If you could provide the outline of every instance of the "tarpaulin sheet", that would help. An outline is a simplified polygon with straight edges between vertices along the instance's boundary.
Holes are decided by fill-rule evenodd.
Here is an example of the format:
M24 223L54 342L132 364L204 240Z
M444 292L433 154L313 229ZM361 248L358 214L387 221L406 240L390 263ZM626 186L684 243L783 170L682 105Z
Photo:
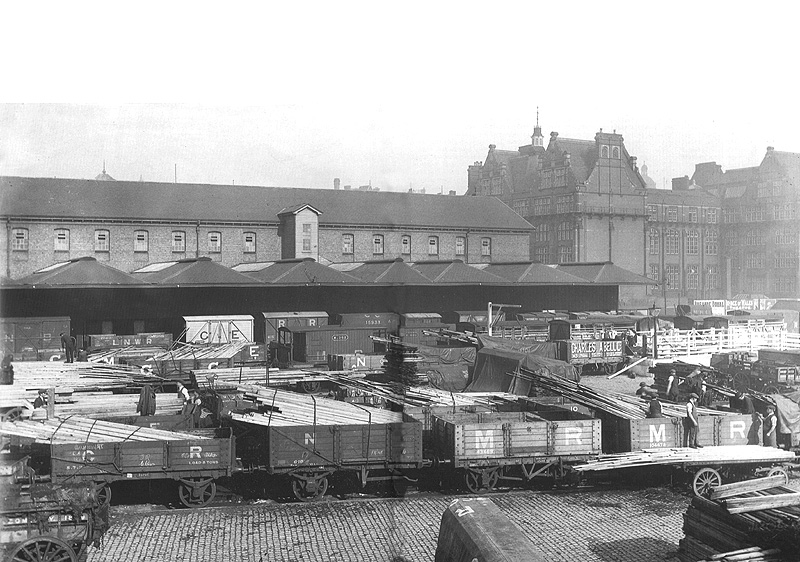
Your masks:
M479 350L472 380L466 390L468 392L505 392L525 396L530 395L532 382L509 374L521 368L536 372L544 372L563 377L575 381L579 380L578 372L573 366L565 362L536 355L501 349L484 348Z
M800 391L794 391L794 392L782 395L773 394L768 396L774 400L776 407L776 412L779 422L778 428L780 433L788 434L800 432L800 395Z
M471 346L467 347L434 347L422 345L416 345L417 351L416 353L424 357L423 363L428 364L474 364L476 357L477 349Z
M461 364L448 365L444 364L427 366L420 370L424 372L428 379L429 385L438 389L449 392L461 392L467 387L471 365Z
M477 336L479 341L480 348L500 349L535 355L555 359L557 358L557 344L554 342L543 342L524 340L518 340L484 335L482 334Z

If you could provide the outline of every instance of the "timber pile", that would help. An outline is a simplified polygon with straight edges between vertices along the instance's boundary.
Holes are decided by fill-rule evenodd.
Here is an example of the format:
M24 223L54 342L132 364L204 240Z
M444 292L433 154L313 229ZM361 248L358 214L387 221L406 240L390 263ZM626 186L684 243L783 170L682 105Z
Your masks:
M163 354L168 350L164 347L150 346L125 346L127 347L105 349L94 351L89 354L89 361L94 362L101 362L118 364L122 362L128 363L135 362L140 366L150 362L154 361L155 356Z
M269 426L381 424L403 422L403 414L374 408L367 408L336 400L274 389L261 389L250 387L249 392L244 393L246 398L256 401L260 406L261 412L242 413L230 412L231 419L250 424Z
M153 359L158 362L165 361L199 360L232 358L237 354L247 347L254 344L251 342L240 342L217 345L206 345L186 344L179 342L175 342L180 346L173 349L156 355Z
M89 393L75 393L67 400L59 400L57 395L54 412L57 417L70 416L75 415L98 419L111 417L132 416L137 416L136 408L139 400L139 394L116 394L109 392L93 392ZM183 402L174 392L156 393L156 415L177 414L182 410Z
M537 372L520 367L519 373L508 373L532 382L541 388L557 394L585 406L625 419L645 419L648 408L648 402L638 397L610 392L602 392L568 379L544 372ZM686 413L685 405L678 405L662 402L662 413L664 417L685 417ZM725 415L720 411L704 408L698 408L698 415Z
M694 497L684 517L685 538L680 541L680 556L682 561L693 561L701 559L724 560L788 560L780 556L780 552L797 554L800 550L800 494L784 486L785 479L781 476L773 476L719 486L713 490L709 499Z
M404 344L394 338L384 341L387 345L385 373L389 381L393 386L397 392L404 392L409 388L413 386L418 386L427 381L427 377L418 374L418 363L424 359L422 356L417 353L418 348Z
M279 386L283 386L303 382L328 381L333 375L344 374L352 374L354 371L327 371L296 369L278 369L263 367L243 367L207 369L194 369L192 373L198 386L205 384L215 387L221 384ZM368 371L359 371L357 376L364 376Z
M41 421L28 420L13 422L0 422L0 435L9 436L14 436L33 440L38 443L87 443L137 441L161 441L194 439L204 439L208 438L199 435L168 431L90 419L76 416L67 416L63 418L49 419Z
M135 386L147 383L151 384L160 382L160 378L147 374L143 374L139 367L131 367L101 363L86 362L68 363L42 361L44 362L24 362L14 363L15 374L14 379L14 384L4 390L17 390L21 389L27 392L32 392L32 398L36 397L37 390L44 388L70 388L76 391L105 390Z
M582 465L576 465L573 469L581 471L600 471L641 466L660 465L670 465L687 463L709 465L725 463L741 463L750 462L757 463L790 462L797 459L795 453L775 448L750 445L708 446L700 449L684 447L664 449L646 449L641 451L610 454L603 454Z

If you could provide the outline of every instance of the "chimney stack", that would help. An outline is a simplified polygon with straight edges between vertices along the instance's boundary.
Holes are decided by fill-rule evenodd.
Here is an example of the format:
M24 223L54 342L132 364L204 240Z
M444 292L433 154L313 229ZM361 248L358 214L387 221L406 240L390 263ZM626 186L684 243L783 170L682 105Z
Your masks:
M333 182L334 184L334 190L339 190L340 188L340 178L334 178Z

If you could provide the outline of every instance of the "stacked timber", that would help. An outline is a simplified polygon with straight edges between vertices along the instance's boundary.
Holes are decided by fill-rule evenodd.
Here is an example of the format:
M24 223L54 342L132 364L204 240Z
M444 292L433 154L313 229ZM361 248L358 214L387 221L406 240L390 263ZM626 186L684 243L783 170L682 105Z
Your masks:
M418 363L424 358L416 352L419 348L405 344L394 338L389 339L391 340L386 340L387 347L385 372L389 381L394 387L396 392L403 392L407 389L413 386L419 386L428 380L423 376L419 375L418 370Z
M304 369L279 369L264 367L250 367L240 366L240 367L205 369L196 369L192 371L195 386L202 386L217 387L221 385L247 385L284 386L304 382L318 382L330 380L330 376L341 374L352 374L352 371L324 371ZM366 372L360 371L357 376L364 376Z
M219 367L232 367L236 357L254 343L245 341L218 345L200 345L177 342L175 348L157 355L153 356L154 370L162 376L168 378L181 378L189 380L183 375L197 369L205 369Z
M41 362L24 362L14 363L15 374L13 385L5 388L20 389L32 392L35 399L37 389L46 388L70 388L77 391L100 390L108 390L114 388L122 388L149 383L158 383L160 379L144 372L140 368L102 363L86 362L66 363L43 361Z
M704 559L719 560L789 560L789 557L782 557L781 553L796 555L800 550L800 494L785 486L785 476L774 476L718 486L712 490L710 498L694 497L684 517L685 538L680 541L680 558L685 562Z
M319 397L275 389L251 387L246 389L245 397L259 404L259 411L246 413L230 412L230 419L244 423L268 426L341 425L380 424L403 422L403 414L380 409L363 407L329 398Z
M729 445L725 446L712 446L699 449L683 447L664 449L646 449L641 451L607 454L603 454L585 464L573 466L576 471L600 471L643 466L658 465L671 465L689 463L707 466L713 466L718 464L747 462L762 463L790 462L797 459L796 453L775 448L750 445Z
M40 421L26 420L11 422L0 422L0 436L11 436L48 444L59 443L86 443L109 442L138 441L160 441L194 439L207 439L201 435L167 431L97 420L75 416L67 416L62 418L48 419Z
M54 414L58 417L75 415L98 419L114 417L126 417L138 415L136 410L139 399L139 394L123 394L107 392L89 392L85 393L74 393L67 398L62 400L56 397ZM180 412L184 403L174 392L156 393L156 414L160 415L167 414L176 414Z
M127 347L111 348L94 351L89 354L89 361L94 362L112 364L136 364L138 368L150 363L150 369L155 357L166 352L168 348L153 346L125 346Z

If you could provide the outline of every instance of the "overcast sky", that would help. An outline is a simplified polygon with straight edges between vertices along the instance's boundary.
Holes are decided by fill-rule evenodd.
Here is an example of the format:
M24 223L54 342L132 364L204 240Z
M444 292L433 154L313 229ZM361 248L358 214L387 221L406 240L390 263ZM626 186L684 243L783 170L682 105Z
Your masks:
M662 188L675 176L692 175L695 163L714 160L726 169L759 165L767 146L800 153L797 56L799 3L660 2L655 9L642 2L420 2L387 3L373 2L305 2L277 8L248 3L221 4L140 2L113 9L114 3L30 3L4 7L5 23L0 45L5 53L0 93L0 175L93 178L105 167L118 180L173 181L185 182L331 188L335 177L354 187L369 183L383 190L465 191L468 165L485 159L489 143L510 151L530 142L537 109L545 137L553 130L568 138L592 139L599 129L623 133L626 146Z

